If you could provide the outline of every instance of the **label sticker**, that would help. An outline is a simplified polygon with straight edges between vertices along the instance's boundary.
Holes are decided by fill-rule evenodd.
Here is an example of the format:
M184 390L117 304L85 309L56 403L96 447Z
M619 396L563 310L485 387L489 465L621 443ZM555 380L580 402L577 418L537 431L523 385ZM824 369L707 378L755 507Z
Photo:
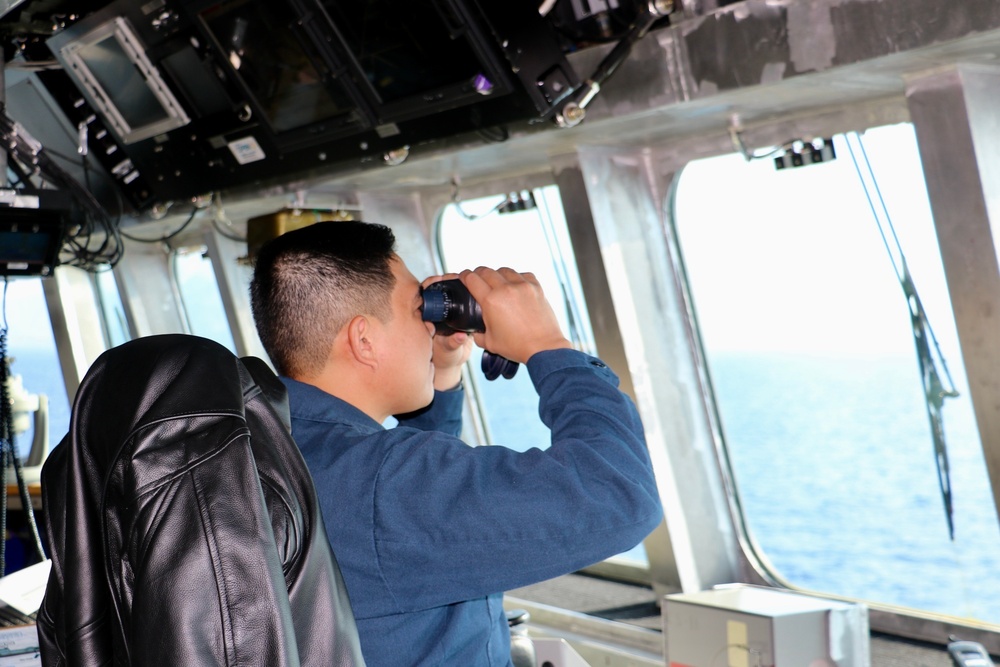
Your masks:
M228 142L228 147L236 159L241 164L246 164L265 159L266 155L256 139L251 136Z
M728 667L749 667L748 632L746 623L729 620L727 626Z

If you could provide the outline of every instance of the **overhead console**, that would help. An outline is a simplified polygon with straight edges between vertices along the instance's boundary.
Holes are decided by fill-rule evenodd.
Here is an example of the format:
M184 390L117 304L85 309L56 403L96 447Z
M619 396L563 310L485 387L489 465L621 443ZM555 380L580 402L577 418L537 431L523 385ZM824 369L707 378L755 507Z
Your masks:
M408 152L449 137L475 133L496 141L507 123L549 122L581 81L563 55L570 47L547 18L540 15L538 1L478 2L474 0L176 0L141 2L125 0L81 11L83 3L69 3L61 14L47 1L44 6L66 24L49 35L32 34L30 25L39 20L29 1L2 18L8 58L17 52L28 62L59 64L36 75L78 136L81 149L113 178L128 208L142 211L157 203L182 200L217 190L272 184L340 168L356 168L404 159Z

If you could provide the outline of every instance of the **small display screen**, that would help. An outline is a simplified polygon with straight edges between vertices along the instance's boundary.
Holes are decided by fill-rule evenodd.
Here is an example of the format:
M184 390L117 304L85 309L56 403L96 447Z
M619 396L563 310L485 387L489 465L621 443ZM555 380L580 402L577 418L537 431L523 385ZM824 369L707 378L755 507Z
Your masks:
M162 134L189 123L190 119L160 76L158 69L146 54L146 49L126 18L122 16L106 17L99 15L81 21L49 38L46 43L89 101L123 142L129 144Z
M302 39L291 28L294 18L287 3L281 2L264 3L237 0L216 5L202 12L201 17L223 51L229 62L263 111L273 130L278 133L314 124L352 111L355 107L348 95L336 85L327 85L303 48Z
M353 0L349 2L322 0L322 4L363 71L365 78L384 104L415 96L431 94L436 90L455 85L468 85L482 73L483 67L472 45L461 20L444 7L444 3L414 2L410 0Z
M10 269L27 269L31 266L38 267L52 263L54 257L54 251L53 244L56 238L49 232L24 232L0 231L0 263Z
M168 120L170 116L149 87L141 73L129 57L116 36L112 34L98 41L80 47L76 54L103 90L109 101L113 103L130 128L134 129Z

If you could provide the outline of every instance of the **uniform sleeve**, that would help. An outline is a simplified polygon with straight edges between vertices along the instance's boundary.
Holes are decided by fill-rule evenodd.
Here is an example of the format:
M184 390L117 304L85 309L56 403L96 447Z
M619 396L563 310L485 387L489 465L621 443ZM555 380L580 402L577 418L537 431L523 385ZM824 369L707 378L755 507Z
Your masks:
M460 436L462 428L462 409L465 396L464 390L460 387L446 391L435 390L433 402L426 408L406 415L397 416L398 426L425 431L439 431L456 437Z
M572 350L557 350L536 354L527 365L539 394L541 419L551 430L551 445L547 450L531 449L522 453L499 446L472 448L440 435L397 428L397 441L384 462L376 485L376 545L381 573L404 612L497 593L574 571L633 547L656 527L663 515L639 417L631 400L617 389L617 378L600 360Z

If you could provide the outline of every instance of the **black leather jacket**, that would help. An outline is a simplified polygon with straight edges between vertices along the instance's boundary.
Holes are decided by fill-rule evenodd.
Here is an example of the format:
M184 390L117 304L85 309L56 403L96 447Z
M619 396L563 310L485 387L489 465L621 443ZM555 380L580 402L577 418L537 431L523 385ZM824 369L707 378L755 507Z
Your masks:
M298 665L332 667L363 665L352 612L338 567L330 551L310 475L290 435L284 387L260 359L239 359L212 341L191 336L169 335L139 339L104 353L89 370L75 400L69 433L46 461L42 474L43 502L53 567L38 618L43 665L228 666L293 667Z

